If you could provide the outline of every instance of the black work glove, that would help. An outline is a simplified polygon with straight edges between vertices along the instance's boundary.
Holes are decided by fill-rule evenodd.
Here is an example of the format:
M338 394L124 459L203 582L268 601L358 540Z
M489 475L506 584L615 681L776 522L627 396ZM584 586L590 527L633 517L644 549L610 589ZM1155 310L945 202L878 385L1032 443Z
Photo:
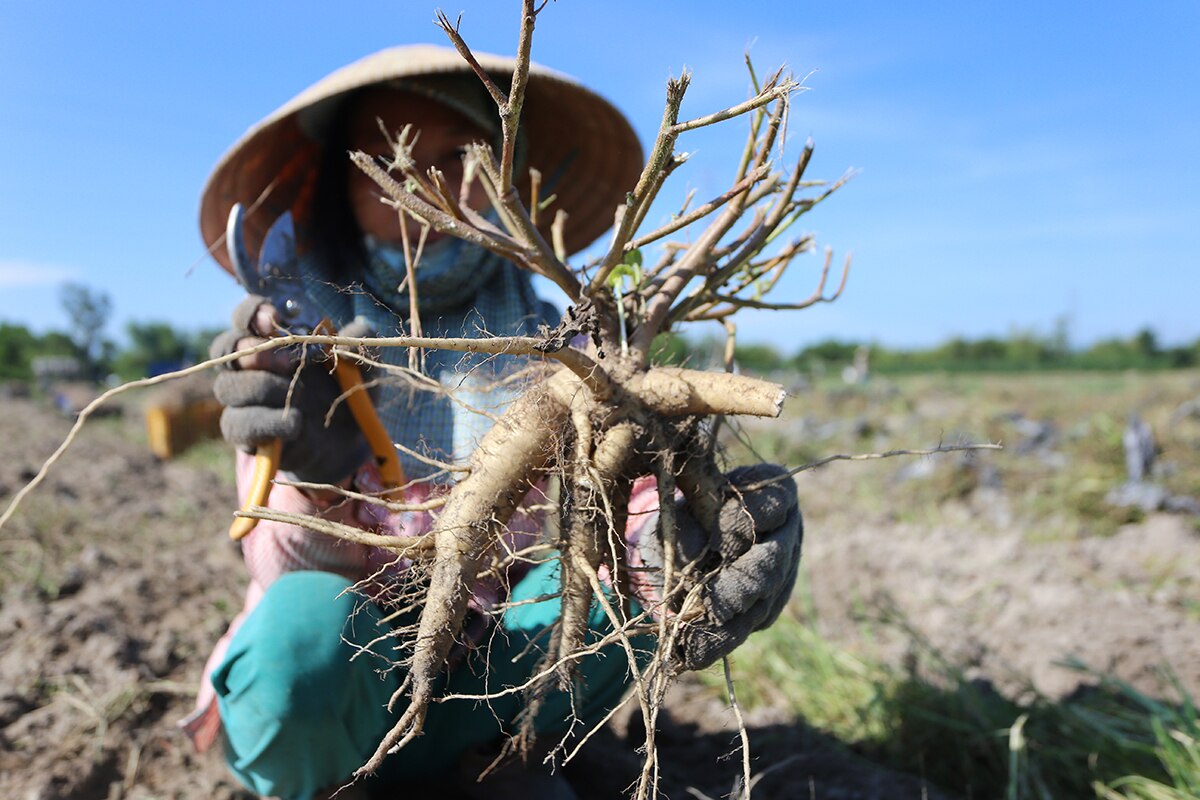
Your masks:
M299 351L292 350L292 358L268 357L272 369L242 369L228 364L219 374L214 385L215 398L225 406L220 422L222 434L227 441L248 452L277 438L284 440L279 468L292 480L334 484L353 474L370 456L370 450L346 403L340 401L331 417L328 412L342 392L331 372L332 363L324 359L314 361L315 348L309 348L307 361L302 366ZM240 340L261 337L264 331L255 331L255 316L267 300L251 295L233 313L233 328L218 335L210 348L214 357L234 352ZM351 330L355 322L342 331L347 335L365 335L367 331Z
M715 531L707 531L691 514L685 501L676 504L676 561L677 569L695 561L701 572L716 570L716 574L702 590L700 614L681 626L674 655L681 670L703 669L734 650L752 633L767 627L776 620L790 597L797 576L803 533L803 526L795 484L785 468L770 463L737 468L725 476ZM643 560L649 566L662 565L662 552L652 545L648 552L643 548ZM739 490L738 486L750 486L775 478L779 479L755 489Z

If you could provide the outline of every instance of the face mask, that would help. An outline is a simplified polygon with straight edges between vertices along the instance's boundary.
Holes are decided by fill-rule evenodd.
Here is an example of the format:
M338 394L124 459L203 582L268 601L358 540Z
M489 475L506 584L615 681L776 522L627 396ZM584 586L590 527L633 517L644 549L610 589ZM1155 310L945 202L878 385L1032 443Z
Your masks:
M426 246L415 268L418 302L422 312L433 312L460 307L469 303L495 274L500 259L489 251L451 236L444 237ZM403 246L379 240L366 234L363 241L368 256L363 283L377 298L399 314L407 315L410 294L408 290L399 291L407 276Z

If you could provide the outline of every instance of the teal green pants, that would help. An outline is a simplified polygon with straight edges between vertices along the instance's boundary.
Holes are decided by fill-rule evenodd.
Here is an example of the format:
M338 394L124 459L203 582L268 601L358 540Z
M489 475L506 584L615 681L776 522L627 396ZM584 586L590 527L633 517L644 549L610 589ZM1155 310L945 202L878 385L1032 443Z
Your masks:
M351 661L349 656L389 630L378 607L344 591L351 582L333 573L295 571L275 581L235 635L226 656L212 676L224 729L226 761L235 776L251 791L288 800L307 800L320 790L341 785L366 760L396 719L385 706L405 675L398 667L381 675L384 661L368 652ZM449 770L464 753L512 732L524 702L520 692L482 702L459 700L432 704L421 735L387 760L373 782L400 788L436 777ZM561 614L558 598L511 607L484 644L443 677L440 694L483 694L524 683L537 667L548 642L548 628ZM534 724L543 735L565 734L573 721L585 731L601 720L620 700L631 680L623 648L614 644L582 660L578 672L580 687L573 697L559 690L549 692ZM539 565L513 588L511 601L531 600L558 592L558 562ZM589 620L594 637L612 630L597 603ZM373 648L377 653L391 648L390 641Z

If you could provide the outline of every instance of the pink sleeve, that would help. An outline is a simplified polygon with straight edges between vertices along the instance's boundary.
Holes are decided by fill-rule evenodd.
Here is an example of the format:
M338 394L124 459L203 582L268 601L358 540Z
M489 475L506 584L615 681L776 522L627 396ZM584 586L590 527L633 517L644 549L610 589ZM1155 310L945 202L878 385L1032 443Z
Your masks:
M243 556L252 581L264 589L283 574L293 571L316 570L338 573L351 580L360 580L368 574L370 548L347 542L294 525L261 519L253 530L242 540ZM323 510L298 489L277 484L272 487L267 504L271 509L289 513L314 515L357 527L366 527L359 520L359 502L347 501ZM239 451L237 455L237 478L239 499L245 496L253 470L253 456Z
M632 548L637 549L643 535L652 535L657 519L659 504L657 480L652 476L643 476L635 480L632 488L626 527L626 543Z
M653 610L660 605L661 595L658 576L638 568L646 567L641 556L641 544L645 537L654 536L658 524L659 498L657 480L652 476L644 476L635 480L632 490L626 526L625 539L627 547L627 564L634 569L629 574L629 588L645 608Z

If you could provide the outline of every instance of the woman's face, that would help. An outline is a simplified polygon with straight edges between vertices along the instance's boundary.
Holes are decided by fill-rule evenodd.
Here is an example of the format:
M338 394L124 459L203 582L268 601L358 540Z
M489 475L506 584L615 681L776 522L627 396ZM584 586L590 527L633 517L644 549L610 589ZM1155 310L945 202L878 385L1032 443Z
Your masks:
M422 173L434 166L444 173L448 185L456 193L461 183L463 171L462 155L465 147L474 142L487 140L487 134L456 111L425 96L379 86L368 90L358 98L348 123L347 145L350 150L360 150L370 155L391 156L392 150L378 122L393 136L407 123L420 132L411 154ZM347 172L347 195L354 216L362 232L391 243L399 243L402 237L398 210L380 201L383 192L364 172L352 167ZM485 195L474 183L465 204L477 211L485 210L476 203ZM409 235L414 246L421 227L419 222L406 217ZM431 230L427 241L432 242L443 235Z

